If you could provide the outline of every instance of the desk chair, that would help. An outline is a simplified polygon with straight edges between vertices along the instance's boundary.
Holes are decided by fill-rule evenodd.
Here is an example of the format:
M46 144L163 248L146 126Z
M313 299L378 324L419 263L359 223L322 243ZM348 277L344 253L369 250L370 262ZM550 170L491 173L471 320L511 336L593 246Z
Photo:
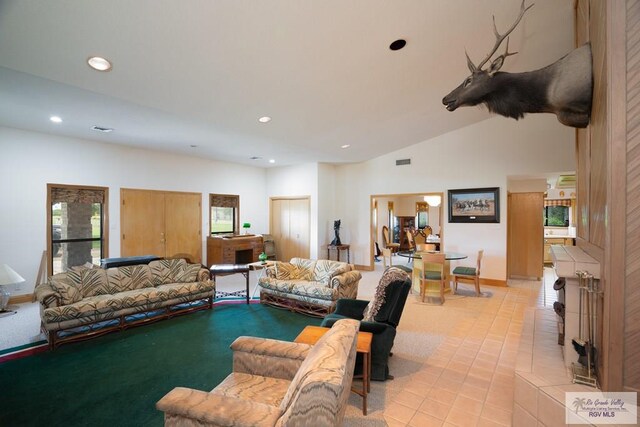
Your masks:
M386 225L382 227L382 231L383 241L385 248L389 248L391 250L392 254L396 252L398 252L400 245L399 243L395 243L391 242L389 233L389 229Z
M444 271L445 267L445 253L423 253L421 256L422 265L420 275L420 294L422 298L422 302L424 302L426 291L427 282L436 282L440 284L440 293L441 305L444 304L445 298L444 299L445 283L445 275Z
M477 256L477 267L469 267L459 266L455 267L452 273L452 277L454 284L454 288L453 292L455 293L457 290L458 281L460 280L465 281L463 280L473 281L475 288L477 296L481 296L479 281L481 265L483 254L483 250L479 250Z

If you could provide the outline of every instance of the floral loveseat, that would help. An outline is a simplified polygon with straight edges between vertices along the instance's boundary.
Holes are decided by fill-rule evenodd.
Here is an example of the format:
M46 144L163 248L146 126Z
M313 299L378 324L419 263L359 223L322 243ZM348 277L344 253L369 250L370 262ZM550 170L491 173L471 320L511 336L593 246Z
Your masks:
M180 387L175 388L157 402L156 407L165 413L165 426L267 426L312 427L340 426L343 420L353 378L359 322L351 319L340 320L313 346L305 344L250 337L239 337L231 345L233 352L233 372L210 392Z
M137 265L117 267L106 269L98 268L74 267L69 271L50 276L47 282L39 285L35 289L36 297L40 304L42 329L47 334L50 350L62 343L84 339L134 325L164 318L183 313L212 307L215 285L209 278L209 271L198 264L188 264L184 259L155 260L146 265Z
M354 269L353 265L342 262L327 260L314 260L299 258L292 258L290 262L284 262L276 261L266 269L266 274L259 279L260 293L260 299L262 303L283 307L307 314L322 317L334 311L338 298L355 298L357 294L358 284L361 278L361 273Z

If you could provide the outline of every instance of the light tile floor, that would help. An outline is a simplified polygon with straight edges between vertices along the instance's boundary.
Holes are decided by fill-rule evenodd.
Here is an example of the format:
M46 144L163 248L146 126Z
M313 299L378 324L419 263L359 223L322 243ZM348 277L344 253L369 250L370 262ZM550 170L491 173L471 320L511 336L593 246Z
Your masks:
M525 310L533 306L551 306L556 299L556 291L551 287L555 278L552 270L546 269L543 281L509 281L509 288L496 288L490 302L484 306L475 318L466 318L457 324L423 366L385 408L384 417L390 427L458 426L511 426L512 417L515 368ZM473 298L468 298L465 309L473 309Z

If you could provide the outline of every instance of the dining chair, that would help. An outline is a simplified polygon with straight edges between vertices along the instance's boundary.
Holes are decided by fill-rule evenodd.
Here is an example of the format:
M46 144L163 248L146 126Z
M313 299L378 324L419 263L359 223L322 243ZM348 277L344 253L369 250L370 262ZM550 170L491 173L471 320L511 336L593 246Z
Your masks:
M416 252L435 252L436 250L436 245L434 244L429 244L425 243L419 244L421 243L416 243Z
M414 250L415 248L415 242L413 232L412 234L411 230L406 230L405 232L409 248L407 249L411 250Z
M400 244L391 242L390 238L389 229L385 224L382 228L383 243L384 243L385 248L389 248L393 254L399 250Z
M382 252L383 262L385 269L392 266L393 265L392 256L392 252L390 248L384 248L380 251Z
M444 304L445 298L444 299L445 285L445 253L422 253L421 256L422 265L420 285L420 293L423 303L425 298L427 289L427 283L434 282L439 283L440 287L440 305Z
M475 288L477 297L481 295L480 288L479 280L480 276L481 262L483 257L483 250L479 250L477 256L477 263L476 267L471 267L459 266L455 267L452 273L452 278L454 283L454 287L453 292L455 293L457 290L458 281L460 280L465 281L463 280L473 281Z

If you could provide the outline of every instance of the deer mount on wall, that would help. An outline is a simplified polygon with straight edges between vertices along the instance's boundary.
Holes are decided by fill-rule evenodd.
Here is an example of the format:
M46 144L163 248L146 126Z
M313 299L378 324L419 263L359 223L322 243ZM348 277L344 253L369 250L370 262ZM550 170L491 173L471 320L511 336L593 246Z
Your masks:
M592 58L590 45L586 44L574 50L549 66L530 72L517 73L499 72L506 58L518 52L509 52L509 35L516 27L524 15L533 5L526 7L523 0L521 6L520 13L514 24L503 34L499 34L493 17L494 32L496 39L493 49L476 67L466 52L467 64L471 74L456 88L444 97L442 101L448 111L455 111L458 107L485 104L491 112L516 119L524 117L525 113L554 113L562 124L573 127L584 128L589 124L591 111L593 82L592 69ZM506 51L493 60L487 69L481 69L496 52L506 37Z

